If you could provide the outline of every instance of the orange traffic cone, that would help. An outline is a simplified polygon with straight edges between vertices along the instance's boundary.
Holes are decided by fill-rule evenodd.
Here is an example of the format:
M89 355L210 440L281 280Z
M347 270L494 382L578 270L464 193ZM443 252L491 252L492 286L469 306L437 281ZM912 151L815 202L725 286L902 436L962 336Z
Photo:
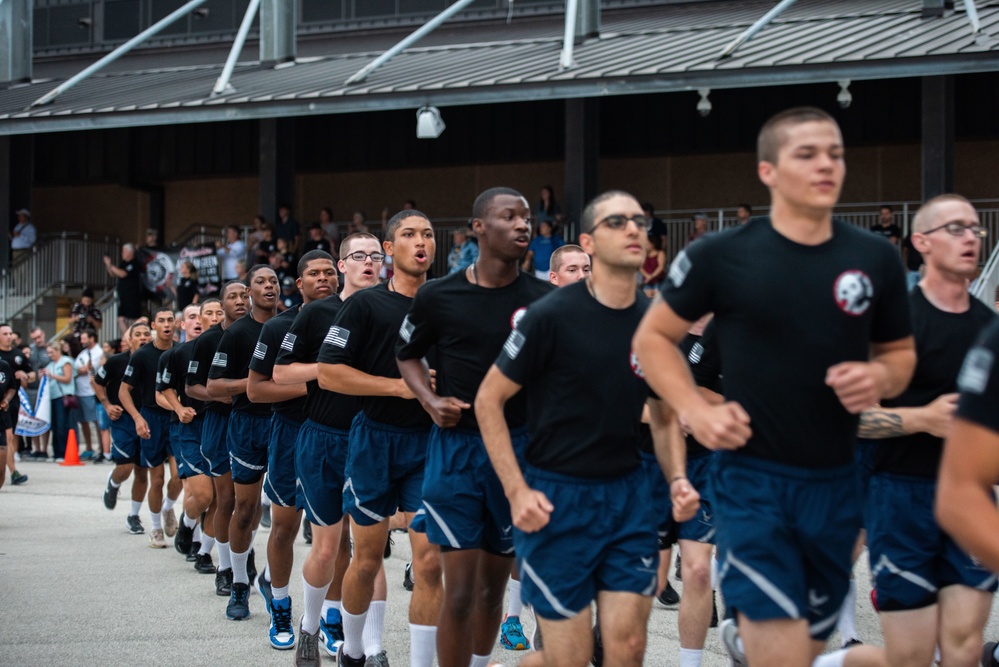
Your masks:
M75 429L70 429L67 441L64 461L58 465L64 466L80 466L84 465L79 458L78 446Z

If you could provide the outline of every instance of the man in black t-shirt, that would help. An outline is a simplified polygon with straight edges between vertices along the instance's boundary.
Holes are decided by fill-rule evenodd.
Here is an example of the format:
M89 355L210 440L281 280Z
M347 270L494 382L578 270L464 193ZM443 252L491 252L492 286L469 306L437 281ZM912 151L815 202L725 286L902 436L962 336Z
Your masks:
M908 383L915 361L903 272L895 249L881 239L831 218L845 177L842 136L834 119L822 110L801 107L776 114L760 131L758 175L771 192L771 214L699 240L677 255L667 275L660 298L651 307L636 335L636 351L652 388L668 402L702 445L722 451L713 482L722 591L727 605L738 610L738 629L730 619L721 625L725 647L742 661L736 636L741 633L749 663L809 665L826 644L848 588L852 549L861 525L860 500L855 488L854 443L858 414L884 398L898 395ZM724 372L725 403L712 405L699 394L676 346L693 320L714 311ZM876 648L860 646L855 651L878 652Z
M269 266L256 265L247 272L247 287L252 308L249 313L237 321L223 333L213 360L206 387L213 400L232 398L232 411L227 428L226 445L231 460L234 503L229 528L229 546L231 554L233 581L226 617L231 620L242 620L250 617L248 601L251 582L249 574L253 534L259 522L262 479L267 467L267 447L270 435L270 406L251 403L246 394L248 368L262 326L275 315L279 286L277 275Z
M965 354L996 316L993 310L968 294L967 285L976 272L985 230L970 202L957 195L943 195L926 202L915 215L913 242L926 261L926 274L909 295L918 357L911 385L900 395L862 413L858 435L878 442L865 510L867 538L874 588L889 662L896 665L904 661L932 663L937 645L945 662L963 654L965 664L975 659L996 587L996 577L960 549L938 526L932 513L944 437L950 428L957 399L957 380Z
M123 378L132 354L151 340L151 331L147 323L143 321L134 323L127 329L122 341L125 351L108 358L94 376L94 387L97 400L104 406L111 423L111 458L115 465L109 475L103 497L105 507L112 511L116 506L120 486L132 473L131 506L126 518L126 524L132 534L145 534L139 516L142 502L148 490L148 471L135 465L139 462L139 440L132 417L122 407L119 393Z
M142 296L141 277L141 266L137 258L134 244L127 243L122 246L121 253L121 262L116 267L109 256L104 256L104 262L107 272L117 279L116 289L118 300L118 324L123 336L126 330L131 323L141 316L141 300Z
M478 195L473 205L472 228L479 242L479 257L471 266L420 288L403 325L395 352L405 380L434 421L428 449L423 493L427 540L441 548L446 585L437 644L441 664L465 664L491 654L501 619L499 612L512 565L513 545L509 508L499 480L489 465L471 404L482 380L525 308L554 289L518 267L530 237L530 206L518 191L507 188L492 188ZM508 412L520 454L526 445L526 400L522 395L509 404ZM436 351L440 384L432 388L423 367L422 358Z
M304 510L312 528L313 544L302 567L303 613L300 626L301 634L296 652L298 656L311 655L319 641L328 655L335 658L344 640L341 610L341 586L350 558L349 522L340 522L344 518L342 496L350 426L359 409L357 397L327 391L318 385L318 360L322 344L344 302L360 290L377 285L380 268L385 257L378 239L369 233L357 233L346 237L341 243L338 267L345 278L342 292L302 307L284 339L273 370L275 382L285 385L306 384L305 420L294 445L298 506ZM379 597L376 612L384 616L384 597Z
M256 581L270 616L269 640L275 649L290 649L295 643L289 587L294 554L293 546L301 516L297 503L297 480L295 468L295 446L301 425L305 418L306 384L279 385L272 380L275 360L300 309L296 307L270 319L262 327L249 366L246 396L254 403L270 405L272 412L266 476L263 488L271 503L271 524L267 547L267 567ZM335 295L338 279L332 256L323 251L312 250L305 253L299 261L297 285L305 304Z
M159 359L164 352L174 346L173 333L175 321L172 309L163 306L154 313L151 326L154 336L152 342L142 347L131 356L118 392L122 407L133 418L136 433L139 437L137 466L149 471L148 501L152 525L149 540L151 548L166 548L162 519L165 471L163 465L169 455L169 413L156 403L156 384ZM137 407L132 394L134 388L141 390L141 408Z
M602 194L587 205L582 215L580 245L592 258L592 276L533 302L510 334L478 390L474 409L487 451L510 505L524 600L533 607L544 635L546 651L558 651L565 664L586 665L592 653L590 604L596 600L605 652L625 664L640 665L644 656L646 627L657 582L657 520L650 499L649 478L640 464L640 423L647 400L662 463L668 463L667 440L659 434L667 424L661 403L652 399L632 350L631 339L648 303L638 291L636 274L646 255L648 221L634 197L618 190ZM526 395L528 442L523 461L518 460L506 410L523 387ZM675 494L677 518L688 518L697 501L688 484L686 497Z
M12 400L17 393L20 383L15 376L12 368L6 361L0 360L0 427L6 432L10 427L8 409ZM2 488L6 477L4 468L2 473L0 473L0 488Z
M333 327L329 329L319 354L318 381L323 389L360 397L361 410L351 423L342 507L351 517L354 554L344 581L342 606L345 640L338 654L338 664L347 667L360 667L365 660L362 632L372 598L374 580L381 564L389 530L388 517L402 510L408 523L421 504L427 443L431 421L400 376L395 357L395 347L403 321L418 288L424 283L436 248L433 226L424 214L413 210L398 213L389 220L383 249L393 258L394 276L386 283L354 294L340 309ZM411 640L415 653L410 664L429 667L433 664L433 643L441 593L440 553L422 534L409 530L413 554L414 589L409 611Z
M7 420L4 437L0 445L0 449L6 450L0 453L0 465L4 465L5 469L2 474L5 480L7 468L11 471L11 481L13 485L20 485L28 480L28 476L19 472L16 468L14 455L17 449L17 436L13 433L18 419L20 401L16 392L6 410ZM35 374L28 359L14 345L14 336L11 326L4 322L0 327L0 360L5 361L11 368L19 387L26 385L34 380ZM0 479L1 486L4 479Z
M876 234L882 236L898 248L901 237L901 230L898 225L894 223L892 208L887 205L882 205L879 210L879 219L877 224L872 227L871 231Z

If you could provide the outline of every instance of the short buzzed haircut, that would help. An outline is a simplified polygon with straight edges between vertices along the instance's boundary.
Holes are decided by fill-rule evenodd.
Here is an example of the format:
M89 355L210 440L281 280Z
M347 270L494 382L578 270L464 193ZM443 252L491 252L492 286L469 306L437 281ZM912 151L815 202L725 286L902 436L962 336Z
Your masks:
M370 239L379 242L377 237L373 234L366 232L358 232L349 235L342 240L339 251L341 259L345 257L349 252L351 246L355 240L362 239Z
M786 140L786 131L788 127L794 126L810 122L830 122L838 128L838 124L832 116L823 110L813 107L796 107L779 113L770 118L761 129L757 139L758 161L776 164L779 152Z
M913 231L917 233L923 233L934 225L933 210L938 204L950 201L954 201L961 202L973 207L970 201L966 198L958 194L948 193L931 198L920 207L913 218Z
M562 264L564 254L577 253L586 254L584 250L579 246L574 244L566 244L556 249L552 254L550 258L550 272L557 272L560 268Z
M627 198L635 199L631 194L622 190L609 190L599 195L593 199L587 204L582 213L581 228L583 233L590 233L596 224L595 215L596 217L596 207L601 203L611 198L618 196L629 197Z
M401 225L402 221L408 218L415 217L425 220L429 223L431 222L427 215L415 209L407 209L399 212L392 217L387 224L386 231L386 240L394 242L395 234Z
M309 262L317 260L327 260L333 263L333 259L331 255L323 250L316 249L305 253L298 262L297 269L298 276L301 277L307 269Z
M495 198L499 196L506 195L523 198L522 194L516 190L508 187L494 187L486 190L478 195L473 204L473 210L472 215L473 219L483 219L492 203Z
M253 280L256 274L263 270L267 270L274 271L273 267L272 267L267 264L256 264L248 270L246 277L246 285L249 285Z
M152 317L155 321L157 315L161 313L166 312L173 316L174 316L174 312L172 308L168 306L161 306L154 311Z
M207 299L199 304L199 313L203 313L205 307L211 304L216 303L221 305L221 299L214 297L212 297Z

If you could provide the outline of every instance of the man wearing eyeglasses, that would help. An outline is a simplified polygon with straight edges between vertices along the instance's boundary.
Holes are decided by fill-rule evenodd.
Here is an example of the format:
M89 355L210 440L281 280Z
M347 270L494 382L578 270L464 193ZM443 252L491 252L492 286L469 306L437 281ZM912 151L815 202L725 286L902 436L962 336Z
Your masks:
M997 578L963 551L938 525L932 513L944 440L950 430L957 401L957 382L964 357L981 333L996 317L990 308L968 294L967 283L976 273L983 238L987 233L971 204L961 196L950 194L933 198L921 207L914 218L912 242L926 262L926 274L909 295L918 359L911 384L901 395L862 412L858 435L878 441L865 509L871 570L888 659L891 664L930 664L939 644L943 664L976 664Z

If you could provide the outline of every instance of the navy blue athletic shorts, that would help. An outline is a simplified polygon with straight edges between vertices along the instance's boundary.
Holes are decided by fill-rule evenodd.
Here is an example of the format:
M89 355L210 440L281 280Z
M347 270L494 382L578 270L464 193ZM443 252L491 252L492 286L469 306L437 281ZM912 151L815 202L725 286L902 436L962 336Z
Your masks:
M170 413L152 410L143 406L140 410L140 415L145 419L149 427L150 439L139 438L139 465L144 468L154 468L164 463L169 454L169 439Z
M257 483L267 470L268 453L271 425L271 416L256 415L234 410L230 416L227 432L226 446L229 452L233 483L252 484Z
M343 487L349 435L349 431L327 427L307 418L300 428L295 447L295 467L297 479L296 503L299 508L304 510L310 523L320 526L333 526L343 518Z
M203 429L203 416L199 415L190 422L186 424L179 422L171 423L171 439L174 444L173 449L178 468L178 473L181 479L184 479L198 475L206 474L208 466L201 453L201 441Z
M275 505L288 508L297 508L297 481L295 447L302 423L275 413L271 419L270 441L268 447L268 471L263 490Z
M111 421L111 450L112 460L117 464L139 464L139 438L136 432L134 421L130 414L123 411L119 419Z
M208 467L207 473L213 477L219 477L231 471L229 455L226 445L228 422L230 416L210 410L206 410L203 423L201 446L201 454Z

